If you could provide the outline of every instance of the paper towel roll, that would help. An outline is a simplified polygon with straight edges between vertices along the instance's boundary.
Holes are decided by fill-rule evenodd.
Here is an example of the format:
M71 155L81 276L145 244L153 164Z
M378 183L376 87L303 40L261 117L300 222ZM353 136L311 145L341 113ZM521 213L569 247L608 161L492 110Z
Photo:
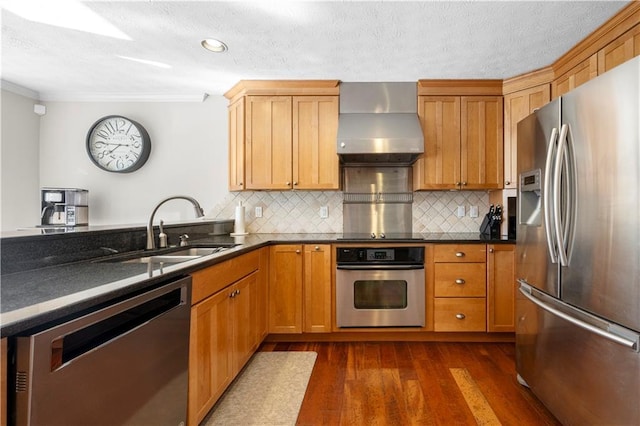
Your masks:
M235 207L235 221L234 234L245 234L245 207L241 204Z

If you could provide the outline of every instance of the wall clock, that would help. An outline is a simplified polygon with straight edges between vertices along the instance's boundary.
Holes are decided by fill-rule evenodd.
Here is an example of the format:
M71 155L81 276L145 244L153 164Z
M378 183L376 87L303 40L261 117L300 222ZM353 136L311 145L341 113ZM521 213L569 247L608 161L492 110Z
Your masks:
M111 115L99 119L91 127L88 133L86 143L87 153L95 165L102 169L110 172L125 173L133 172L143 166L149 156L151 148L150 138L145 128L135 121L119 115Z

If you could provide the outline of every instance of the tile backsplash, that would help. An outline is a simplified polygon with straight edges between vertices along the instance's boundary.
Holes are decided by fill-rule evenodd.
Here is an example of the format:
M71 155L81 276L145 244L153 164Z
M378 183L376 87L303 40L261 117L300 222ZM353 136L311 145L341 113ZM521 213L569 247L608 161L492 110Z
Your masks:
M245 230L250 233L342 233L343 220L342 213L343 192L334 191L245 191L228 193L224 200L213 208L209 215L216 219L233 219L235 215L235 208L241 201L245 208ZM435 191L433 192L415 192L413 204L413 232L418 233L445 232L474 232L478 231L484 215L488 211L489 197L487 192L477 191ZM477 218L470 218L470 206L477 206L479 210ZM460 218L456 216L457 206L465 206L465 216ZM328 217L322 219L319 212L322 206L328 206ZM255 207L262 207L262 217L255 217Z

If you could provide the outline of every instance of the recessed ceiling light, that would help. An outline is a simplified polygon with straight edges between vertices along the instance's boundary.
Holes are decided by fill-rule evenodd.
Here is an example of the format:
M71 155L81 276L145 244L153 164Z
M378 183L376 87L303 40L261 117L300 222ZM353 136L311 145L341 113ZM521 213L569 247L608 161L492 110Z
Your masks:
M213 52L215 52L219 53L224 52L228 50L228 48L226 44L216 39L213 39L210 38L202 40L201 44L204 48Z

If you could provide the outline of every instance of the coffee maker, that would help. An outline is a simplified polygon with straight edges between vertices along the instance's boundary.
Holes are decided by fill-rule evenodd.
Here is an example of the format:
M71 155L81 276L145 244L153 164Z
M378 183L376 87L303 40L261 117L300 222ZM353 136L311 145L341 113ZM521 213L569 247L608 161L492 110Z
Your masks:
M88 225L88 190L73 188L41 188L41 226L59 226L66 227Z

